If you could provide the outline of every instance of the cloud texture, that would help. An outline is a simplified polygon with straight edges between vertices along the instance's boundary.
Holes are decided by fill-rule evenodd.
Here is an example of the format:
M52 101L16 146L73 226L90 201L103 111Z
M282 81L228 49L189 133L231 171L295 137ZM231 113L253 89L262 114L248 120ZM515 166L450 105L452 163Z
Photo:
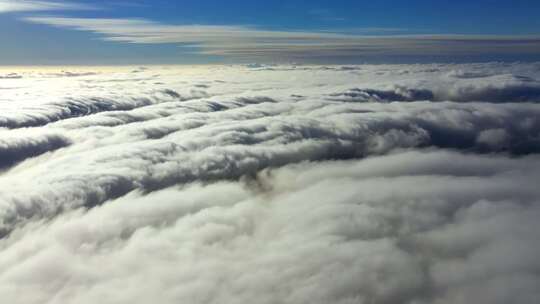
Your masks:
M539 296L538 233L540 161L540 66L515 64L380 66L267 66L256 64L245 67L153 67L118 70L70 71L12 71L21 77L0 80L12 86L0 100L0 298L17 299L19 303L179 303L242 303L255 301L266 303L534 303Z

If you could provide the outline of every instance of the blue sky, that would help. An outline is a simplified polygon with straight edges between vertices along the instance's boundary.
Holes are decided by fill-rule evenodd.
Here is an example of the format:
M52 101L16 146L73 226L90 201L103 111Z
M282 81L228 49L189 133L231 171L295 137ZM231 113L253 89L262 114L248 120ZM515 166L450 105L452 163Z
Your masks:
M478 0L474 1L456 0L393 0L364 1L340 0L329 1L315 0L261 1L229 0L169 1L165 0L105 1L44 1L0 0L0 38L3 42L0 51L0 64L140 64L157 63L283 62L346 63L377 62L523 60L540 60L540 0Z

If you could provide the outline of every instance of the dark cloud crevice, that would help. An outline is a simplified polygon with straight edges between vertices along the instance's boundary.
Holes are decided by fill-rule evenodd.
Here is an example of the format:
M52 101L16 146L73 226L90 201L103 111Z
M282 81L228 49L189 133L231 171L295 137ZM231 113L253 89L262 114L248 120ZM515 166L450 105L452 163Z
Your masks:
M60 135L47 135L36 138L18 138L10 140L2 139L0 137L0 169L5 169L25 160L31 158L69 146L72 142L67 138Z
M330 94L328 99L333 101L356 102L396 102L427 101L439 102L441 101L464 102L508 103L518 103L523 102L536 103L540 103L540 86L518 85L512 85L500 88L498 87L485 87L481 88L471 87L461 87L454 91L440 91L425 89L420 89L401 87L397 87L393 90L362 89L358 88L351 89L346 92Z

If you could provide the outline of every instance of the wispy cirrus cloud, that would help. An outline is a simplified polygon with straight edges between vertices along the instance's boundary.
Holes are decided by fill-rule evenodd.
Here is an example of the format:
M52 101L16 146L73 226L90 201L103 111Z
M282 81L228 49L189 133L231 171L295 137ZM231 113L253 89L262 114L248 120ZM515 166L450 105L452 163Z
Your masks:
M540 52L540 37L536 36L465 35L369 35L306 31L283 31L267 30L237 25L174 25L140 19L69 18L65 17L37 16L22 19L29 22L76 30L93 32L104 36L102 40L138 44L180 44L197 47L202 54L234 57L309 58L317 57L364 56L424 56L449 55L522 54L536 54Z
M0 0L0 13L18 12L41 11L47 11L70 10L81 10L94 9L96 8L90 5L73 2L46 1L6 0Z

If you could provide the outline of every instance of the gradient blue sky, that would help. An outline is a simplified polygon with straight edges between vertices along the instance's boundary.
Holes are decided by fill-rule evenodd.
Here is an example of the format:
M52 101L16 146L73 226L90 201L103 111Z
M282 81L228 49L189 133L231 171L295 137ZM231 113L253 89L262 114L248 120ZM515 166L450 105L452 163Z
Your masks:
M337 63L435 61L536 60L540 59L540 1L532 0L453 0L385 0L371 1L336 0L332 1L312 0L264 1L228 0L169 1L165 0L113 1L40 1L0 0L0 64L131 64L164 63L271 62L283 61Z

